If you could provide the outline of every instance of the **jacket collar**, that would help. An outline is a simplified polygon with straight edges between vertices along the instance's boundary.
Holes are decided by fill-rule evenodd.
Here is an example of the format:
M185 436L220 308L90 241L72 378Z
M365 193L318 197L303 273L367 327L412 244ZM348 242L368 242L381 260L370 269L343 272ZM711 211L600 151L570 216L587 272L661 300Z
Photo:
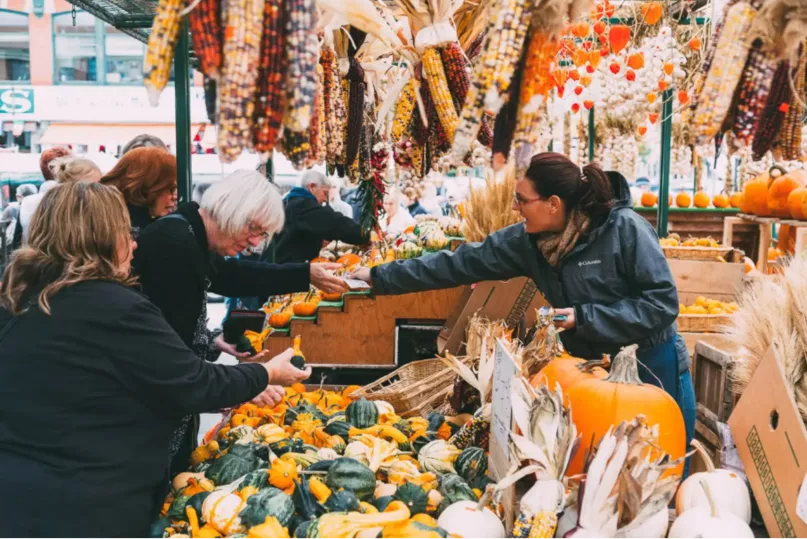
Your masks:
M289 200L295 198L306 198L312 200L316 202L317 200L315 196L311 192L304 188L300 187L295 187L287 194L286 199Z
M179 206L176 212L187 220L192 229L200 250L206 259L210 254L209 249L208 238L204 224L199 211L199 205L193 201Z
M130 215L131 225L132 227L136 227L142 230L144 228L154 222L147 207L143 206L139 206L127 203L127 207Z

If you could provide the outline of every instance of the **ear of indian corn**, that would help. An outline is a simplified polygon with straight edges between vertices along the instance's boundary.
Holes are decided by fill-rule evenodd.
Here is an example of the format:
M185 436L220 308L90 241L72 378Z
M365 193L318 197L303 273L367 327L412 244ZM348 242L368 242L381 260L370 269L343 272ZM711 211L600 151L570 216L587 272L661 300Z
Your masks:
M341 162L344 144L347 117L336 55L330 46L324 45L321 50L321 56L320 61L323 68L323 100L326 122L327 158L328 163L335 165L336 163Z
M549 511L540 511L534 516L528 537L531 538L550 538L554 537L557 526L558 520L557 514Z
M752 24L756 11L749 3L739 2L730 8L716 47L715 56L719 61L712 63L704 83L693 118L693 124L700 143L707 143L717 135L732 104L732 100L748 56L750 48L746 35Z
M750 53L738 87L737 101L733 115L732 131L736 145L747 146L751 144L758 122L764 110L766 101L771 89L772 82L778 62L775 51L771 48L762 46L761 40L757 40Z
M414 80L410 79L401 92L396 103L396 108L391 131L391 140L395 142L399 141L406 132L412 120L416 105L415 98L415 84Z
M517 539L525 539L529 538L532 527L533 516L522 511L515 520L511 534L511 537Z
M805 88L805 71L807 71L807 51L803 43L799 60L799 64L793 75L793 95L788 108L777 140L784 160L800 160L802 156L802 132L804 112Z
M255 103L264 11L264 2L260 0L226 0L224 15L224 44L222 70L219 85L219 103L218 146L220 159L225 162L231 162L237 158L243 150L251 145L252 123Z
M448 84L457 113L461 112L466 98L470 82L466 58L459 43L457 42L452 42L439 47ZM490 128L488 116L483 115L482 124L476 139L489 149L492 143L492 132Z
M346 155L346 165L350 166L354 163L359 151L359 145L362 139L362 133L366 84L364 78L364 70L359 62L355 57L351 56L349 60L350 65L346 77L348 84L347 128Z
M428 82L429 91L438 117L444 132L449 142L453 140L458 118L447 80L441 56L437 47L428 47L424 52L422 58L424 76Z
M314 100L318 79L316 69L318 62L319 44L316 32L317 10L314 0L285 0L285 23L286 37L285 48L288 72L286 82L286 112L282 124L289 129L300 132L307 130L313 114Z
M769 94L762 114L759 120L752 144L752 154L754 160L759 160L771 149L783 124L788 104L792 98L789 80L790 63L782 60L777 68L771 84L771 90Z
M702 64L700 67L700 72L695 81L692 98L690 102L690 109L695 110L698 106L701 93L716 52L718 43L726 20L726 16L730 8L734 6L740 0L729 0L724 6L722 14L717 24L710 40L711 44L707 50Z
M489 419L486 419L483 414L476 414L473 418L469 420L450 438L448 442L459 449L465 449L466 447L476 445L476 440L490 425Z
M283 0L266 0L264 5L263 30L255 107L253 141L255 151L265 154L272 152L278 138L284 113L285 95L286 58L284 49L285 33Z
M151 106L157 106L160 95L167 85L174 57L175 49L181 26L181 12L184 6L182 0L160 0L153 22L143 63L144 82Z
M285 128L283 131L282 145L284 154L296 170L303 170L305 167L310 154L311 149L309 135L309 131L295 132Z
M222 56L222 39L221 4L219 0L200 0L194 9L189 12L188 20L192 38L193 50L199 62L199 68L202 73L214 79L218 79L221 66Z
M319 82L315 96L315 102L314 111L309 129L310 135L310 148L309 165L311 166L324 163L326 151L326 136L324 127L325 123L323 97L324 71L321 65L317 63L317 70Z

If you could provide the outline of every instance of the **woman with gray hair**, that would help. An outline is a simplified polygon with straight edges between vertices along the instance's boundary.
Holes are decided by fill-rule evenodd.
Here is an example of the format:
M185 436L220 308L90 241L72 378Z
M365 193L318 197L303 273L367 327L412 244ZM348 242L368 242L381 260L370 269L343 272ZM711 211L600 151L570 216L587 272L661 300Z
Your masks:
M325 291L342 292L348 290L345 281L331 273L337 264L294 264L278 265L231 259L249 246L255 247L270 240L284 225L283 203L276 187L255 171L238 171L213 184L204 194L200 205L193 202L180 206L176 213L163 217L143 230L139 237L133 267L143 291L161 310L165 318L186 344L204 360L215 361L222 351L241 359L249 355L239 353L223 339L220 330L210 331L207 326L207 290L226 297L261 296L307 291L311 284ZM172 444L172 473L187 469L187 460L196 443L198 416L187 416L175 435ZM251 357L250 361L268 360L268 350ZM275 397L278 403L284 395L282 388L276 388Z
M120 153L120 157L132 150L138 148L142 148L155 147L167 150L168 149L165 143L156 136L148 134L142 134L135 137L126 144L122 149Z

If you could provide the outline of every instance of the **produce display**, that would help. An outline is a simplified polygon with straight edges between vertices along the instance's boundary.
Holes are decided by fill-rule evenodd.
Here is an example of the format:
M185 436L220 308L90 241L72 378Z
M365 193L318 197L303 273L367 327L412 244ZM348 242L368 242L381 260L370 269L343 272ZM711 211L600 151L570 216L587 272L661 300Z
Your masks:
M683 241L678 234L670 234L666 238L662 238L659 240L661 247L699 247L716 248L720 246L718 242L711 237L701 238L689 238Z
M698 296L693 305L680 305L679 310L680 314L685 315L723 315L735 313L739 308L737 302L724 302L707 298L702 296Z

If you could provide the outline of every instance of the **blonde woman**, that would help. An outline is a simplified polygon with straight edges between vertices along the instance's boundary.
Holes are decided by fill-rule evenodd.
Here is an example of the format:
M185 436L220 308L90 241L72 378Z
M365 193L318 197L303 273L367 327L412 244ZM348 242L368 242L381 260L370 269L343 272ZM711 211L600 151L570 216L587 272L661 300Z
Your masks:
M168 445L183 415L234 405L258 396L261 403L275 402L277 398L267 384L287 384L304 379L309 374L290 365L291 350L264 364L216 365L200 361L167 324L156 307L130 287L129 268L135 246L129 235L129 219L122 197L116 189L96 183L60 184L45 196L33 219L29 244L18 251L3 277L0 298L0 409L10 412L0 414L0 459L2 470L0 537L64 536L69 537L147 537L168 485ZM44 492L62 493L56 503L34 503Z
M98 166L90 159L77 157L63 157L50 162L50 166L53 176L57 183L70 183L82 181L91 182L96 182L100 181L102 174Z

